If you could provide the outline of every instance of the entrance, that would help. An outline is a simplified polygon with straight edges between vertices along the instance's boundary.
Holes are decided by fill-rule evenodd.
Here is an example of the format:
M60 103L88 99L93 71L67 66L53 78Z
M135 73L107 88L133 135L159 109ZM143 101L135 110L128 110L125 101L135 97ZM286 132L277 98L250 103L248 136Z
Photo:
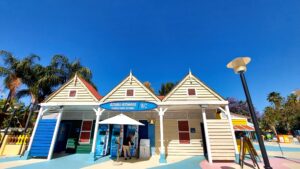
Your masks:
M190 136L189 129L189 125L187 120L183 121L178 121L178 127L179 139L179 143L182 144L189 144L190 142Z

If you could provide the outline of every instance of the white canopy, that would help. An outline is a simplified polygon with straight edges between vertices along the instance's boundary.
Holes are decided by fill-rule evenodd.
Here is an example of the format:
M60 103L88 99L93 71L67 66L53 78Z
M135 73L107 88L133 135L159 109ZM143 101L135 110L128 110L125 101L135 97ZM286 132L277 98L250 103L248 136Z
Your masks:
M101 124L112 124L127 125L145 125L141 123L123 114L119 114L119 115L109 118L98 123Z

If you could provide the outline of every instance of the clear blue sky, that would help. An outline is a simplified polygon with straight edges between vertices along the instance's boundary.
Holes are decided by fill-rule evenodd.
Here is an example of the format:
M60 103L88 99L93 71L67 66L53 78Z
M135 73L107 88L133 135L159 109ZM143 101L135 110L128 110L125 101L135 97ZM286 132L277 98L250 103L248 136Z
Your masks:
M300 87L300 0L279 1L269 0L259 1L223 0L215 1L211 0L207 1L192 0L188 1L166 0L127 0L98 0L84 1L80 0L64 1L60 0L36 1L22 1L0 0L0 48L10 51L20 58L32 53L42 56L42 64L47 64L53 54L63 54L73 59L80 59L84 64L92 69L94 76L93 80L97 85L101 94L105 95L127 75L130 69L142 81L150 81L157 91L162 83L169 81L175 82L180 80L187 74L190 67L194 74L224 97L235 97L244 100L244 95L239 78L233 71L226 68L226 64L236 56L247 55L251 57L252 61L248 67L247 78L255 106L261 111L267 105L266 98L267 94L272 91L277 91L285 96Z

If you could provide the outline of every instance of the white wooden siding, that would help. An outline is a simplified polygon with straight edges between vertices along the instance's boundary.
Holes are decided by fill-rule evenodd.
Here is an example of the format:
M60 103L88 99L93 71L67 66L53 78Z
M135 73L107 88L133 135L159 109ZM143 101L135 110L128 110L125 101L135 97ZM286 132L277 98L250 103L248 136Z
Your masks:
M55 94L45 102L49 103L54 102L56 103L69 102L93 102L98 101L94 99L94 98L87 89L83 86L82 82L78 79L75 87L75 82L73 78L67 85L62 87L62 89L58 90L56 94ZM76 90L76 96L74 97L69 97L69 91L71 90Z
M151 94L149 90L148 92L136 78L132 76L130 81L130 77L128 77L119 85L108 94L109 95L102 99L103 102L113 101L132 100L139 100L150 101L154 102L158 101L158 100L155 95ZM134 96L126 96L127 89L133 89L134 91Z
M184 78L184 80L173 90L175 91L171 91L170 95L165 98L164 101L222 101L221 97L216 94L206 86L200 82L192 75L188 75L188 76ZM195 89L196 91L196 95L191 96L189 95L188 94L188 89Z

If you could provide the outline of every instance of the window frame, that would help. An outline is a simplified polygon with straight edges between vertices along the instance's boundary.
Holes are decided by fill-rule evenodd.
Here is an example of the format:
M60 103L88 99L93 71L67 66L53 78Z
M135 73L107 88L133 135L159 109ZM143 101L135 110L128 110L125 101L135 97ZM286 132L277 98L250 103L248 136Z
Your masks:
M69 89L68 94L68 98L77 98L77 94L78 90L74 89ZM75 96L70 96L70 92L73 91L75 91Z
M134 97L135 95L135 90L133 89L127 89L125 93L125 96L128 97ZM128 90L132 90L133 92L132 96L129 96L127 95L128 93L127 94Z
M194 88L188 88L187 91L187 95L190 96L197 96L197 90ZM191 89L195 91L195 94L194 95L190 95L189 93L189 89L190 91Z

